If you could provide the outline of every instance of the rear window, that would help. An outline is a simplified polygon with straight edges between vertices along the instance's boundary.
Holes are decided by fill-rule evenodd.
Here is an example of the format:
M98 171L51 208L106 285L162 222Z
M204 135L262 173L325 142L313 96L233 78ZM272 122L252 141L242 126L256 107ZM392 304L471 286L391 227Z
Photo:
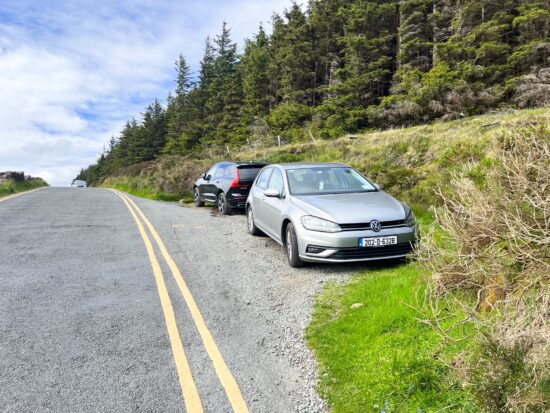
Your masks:
M239 169L239 175L241 180L254 180L263 167L264 166L241 166L237 169Z

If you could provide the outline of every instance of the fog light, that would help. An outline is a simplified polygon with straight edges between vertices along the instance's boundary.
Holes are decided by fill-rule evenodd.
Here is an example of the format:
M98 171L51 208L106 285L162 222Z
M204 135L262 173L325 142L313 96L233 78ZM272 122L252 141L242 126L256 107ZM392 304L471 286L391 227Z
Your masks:
M315 246L308 245L306 249L307 254L308 253L315 254L319 254L326 250L327 249Z

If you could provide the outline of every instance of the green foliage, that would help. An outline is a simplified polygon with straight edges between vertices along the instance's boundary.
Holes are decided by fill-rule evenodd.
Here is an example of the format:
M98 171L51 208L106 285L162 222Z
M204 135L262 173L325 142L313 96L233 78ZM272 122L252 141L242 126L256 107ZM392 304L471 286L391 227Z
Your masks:
M291 141L301 140L303 134L302 125L310 117L310 108L306 105L295 103L284 103L276 107L266 119L274 135L281 135Z
M307 338L319 361L321 377L320 392L327 398L334 412L434 412L449 406L456 412L476 412L472 399L452 375L448 363L466 343L444 348L441 337L436 334L432 328L417 321L417 299L422 296L421 273L416 265L390 264L370 265L369 269L356 275L352 282L343 286L330 285L318 299L312 321L307 331ZM445 310L448 325L460 318L461 314L449 309Z
M245 42L243 54L239 55L228 25L224 23L219 34L206 40L198 78L194 81L188 64L182 54L176 60L176 90L168 97L165 109L155 100L138 120L131 120L100 156L97 163L81 173L93 183L124 167L164 155L210 154L235 149L246 144L269 146L276 144L278 135L285 144L312 138L332 139L366 129L411 125L436 119L451 120L509 106L530 107L547 105L550 77L548 63L550 56L550 6L547 0L466 0L462 2L447 0L309 0L306 9L295 1L282 13L273 15L271 35L260 25L257 34ZM395 179L415 180L396 170Z
M476 344L472 352L471 359L471 389L478 400L479 405L484 406L484 411L491 413L528 411L532 413L542 413L547 412L547 408L550 401L550 389L547 388L550 381L550 376L546 375L543 381L539 383L540 379L536 377L537 372L529 358L529 342L516 342L509 346L504 345L488 335ZM534 387L529 392L533 394L528 400L515 404L519 394L530 387Z
M31 178L33 179L20 181L10 179L0 184L0 197L11 195L20 192L22 192L42 187L49 185L45 181L40 178Z

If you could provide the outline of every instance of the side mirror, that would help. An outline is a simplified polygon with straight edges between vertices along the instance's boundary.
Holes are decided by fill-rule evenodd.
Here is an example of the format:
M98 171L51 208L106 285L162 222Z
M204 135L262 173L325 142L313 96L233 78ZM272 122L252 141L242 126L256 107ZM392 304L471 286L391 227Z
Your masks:
M204 174L206 175L204 179L207 181L210 181L211 179L211 175L208 175Z
M382 190L383 188L383 186L376 183L374 183L374 187L378 190Z
M277 189L271 188L264 191L264 195L267 197L275 198L279 198L281 194Z

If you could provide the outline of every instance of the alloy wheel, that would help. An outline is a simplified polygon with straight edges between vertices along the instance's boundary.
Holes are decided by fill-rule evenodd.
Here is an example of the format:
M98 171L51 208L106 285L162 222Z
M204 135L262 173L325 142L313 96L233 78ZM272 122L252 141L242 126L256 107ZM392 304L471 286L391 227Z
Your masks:
M254 223L253 218L254 220L252 209L250 208L249 207L247 217L249 233L253 231Z
M286 242L287 252L289 260L292 260L292 249L293 247L292 242L292 238L290 229L288 229L286 235Z

